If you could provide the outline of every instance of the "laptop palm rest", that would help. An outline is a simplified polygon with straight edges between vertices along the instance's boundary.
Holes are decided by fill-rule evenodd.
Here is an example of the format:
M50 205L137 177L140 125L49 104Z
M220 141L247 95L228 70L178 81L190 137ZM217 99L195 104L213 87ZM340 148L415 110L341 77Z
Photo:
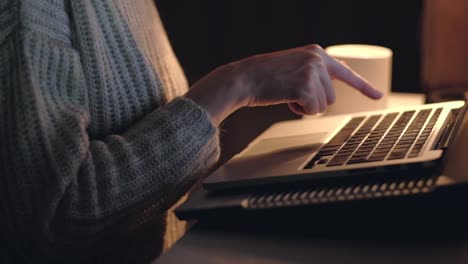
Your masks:
M323 141L328 134L327 132L320 132L302 135L262 139L250 147L243 153L232 159L227 163L216 171L212 177L207 178L204 183L210 183L210 179L215 179L220 182L234 180L251 180L255 181L256 178L263 178L266 176L283 176L292 173L291 167L299 169L311 155L315 151L320 147Z

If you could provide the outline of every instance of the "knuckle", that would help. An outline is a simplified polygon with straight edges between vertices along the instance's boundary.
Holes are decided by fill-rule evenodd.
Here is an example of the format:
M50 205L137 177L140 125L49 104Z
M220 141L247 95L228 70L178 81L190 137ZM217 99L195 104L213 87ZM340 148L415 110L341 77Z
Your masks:
M299 53L305 58L308 60L313 60L313 61L318 59L321 57L319 52L318 52L316 48L310 48L309 46L305 46L307 47L301 49L295 50Z
M322 58L319 54L312 52L306 52L305 59L305 64L308 70L312 70L315 71L321 68L326 67Z
M310 81L312 78L313 73L316 71L316 65L313 63L306 63L303 67L301 73L302 74L304 79L308 81Z
M309 92L309 88L305 86L303 86L302 89L298 89L296 94L296 98L297 98L302 101L306 102L310 100L311 100L311 93Z
M304 85L310 86L313 82L314 76L313 78L314 67L312 66L306 65L304 68L304 70L301 75L302 75L301 79L303 80Z
M307 58L311 61L316 62L321 61L321 57L317 52L313 51L308 51L307 54Z
M290 89L290 94L288 95L292 98L290 99L299 100L303 98L305 93L304 91L305 89L303 85L299 85L294 89Z
M297 89L307 92L315 88L315 75L313 70L308 68L310 67L309 66L305 66L303 70L297 77Z
M319 45L317 44L312 44L307 46L309 50L313 51L314 52L318 52L324 49Z

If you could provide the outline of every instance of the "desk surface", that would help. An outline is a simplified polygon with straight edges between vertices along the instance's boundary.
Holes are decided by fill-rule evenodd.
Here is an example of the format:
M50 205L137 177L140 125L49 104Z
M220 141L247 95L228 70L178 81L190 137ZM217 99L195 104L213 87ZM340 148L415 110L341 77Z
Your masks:
M158 264L165 263L189 263L198 264L223 263L227 264L234 263L342 263L445 263L468 263L468 240L464 234L457 238L445 239L428 236L424 238L413 236L410 232L398 237L388 239L384 235L378 239L359 236L359 232L352 235L328 236L303 235L271 232L269 233L263 232L231 230L227 228L213 228L199 225L195 225L172 249L154 262ZM423 97L418 95L406 96L398 94L393 97L391 106L403 106L423 103Z
M157 260L155 264L168 263L181 263L202 264L221 263L225 264L244 263L254 263L258 264L269 263L356 263L364 264L387 263L423 263L427 264L438 263L448 264L455 263L468 264L468 240L416 240L405 238L398 240L389 239L369 240L357 238L323 238L288 236L277 236L265 234L230 232L195 227L168 252Z

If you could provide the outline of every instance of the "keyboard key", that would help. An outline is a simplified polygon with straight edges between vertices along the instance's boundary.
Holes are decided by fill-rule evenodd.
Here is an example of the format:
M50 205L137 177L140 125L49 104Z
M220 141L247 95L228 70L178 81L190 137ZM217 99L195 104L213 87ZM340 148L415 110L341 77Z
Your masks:
M309 163L305 168L311 168L315 165L321 165L326 164L327 167L338 166L346 164L353 164L382 161L386 159L393 160L408 157L417 157L425 144L431 132L437 121L442 109L435 110L431 117L432 109L425 109L418 111L407 111L403 113L389 113L384 116L378 115L367 117L357 117L350 120L322 149Z
M386 156L372 156L365 161L367 162L373 162L382 161L384 160Z
M342 165L345 163L348 158L349 157L345 156L343 157L336 157L331 160L327 165L327 167L333 166L337 166Z
M352 164L363 163L367 161L367 159L363 158L357 158L355 159L351 159L346 163L348 164Z
M328 159L322 159L318 161L317 164L326 164L328 161Z

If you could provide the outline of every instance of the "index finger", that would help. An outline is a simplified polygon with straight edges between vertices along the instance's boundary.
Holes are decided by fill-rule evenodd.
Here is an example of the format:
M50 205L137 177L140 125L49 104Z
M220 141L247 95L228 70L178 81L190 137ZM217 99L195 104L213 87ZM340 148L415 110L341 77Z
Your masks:
M338 61L330 56L323 50L323 56L327 66L327 68L331 76L337 79L346 83L352 87L356 89L365 95L373 99L380 99L383 95L383 93L379 91L375 88L364 78L355 72L350 68L346 65Z

